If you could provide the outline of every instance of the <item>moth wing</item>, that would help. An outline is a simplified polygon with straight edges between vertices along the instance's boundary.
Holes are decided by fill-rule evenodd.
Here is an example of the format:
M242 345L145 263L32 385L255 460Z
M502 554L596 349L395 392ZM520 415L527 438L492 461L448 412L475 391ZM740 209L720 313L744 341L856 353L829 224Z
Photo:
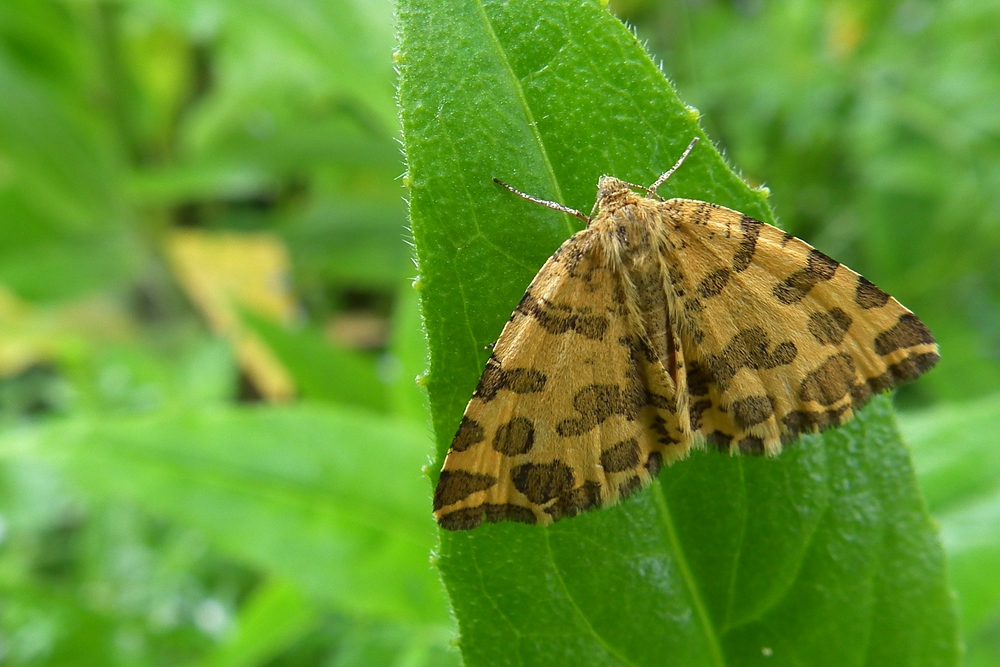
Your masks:
M662 447L651 428L658 417L660 432L677 435L677 427L647 405L650 388L660 397L672 390L659 362L637 357L634 342L638 334L621 301L620 275L604 264L600 235L585 229L567 240L540 270L501 333L447 455L435 493L434 510L440 526L453 530L474 528L484 521L508 520L544 524L593 508L612 504L650 481L659 468Z
M938 348L928 328L901 304L860 275L785 232L727 208L690 200L670 200L663 205L676 211L670 217L679 224L669 232L682 250L673 261L683 262L682 284L674 286L673 307L680 311L691 398L691 429L722 450L773 453L803 432L812 432L844 423L875 394L918 377L938 361Z

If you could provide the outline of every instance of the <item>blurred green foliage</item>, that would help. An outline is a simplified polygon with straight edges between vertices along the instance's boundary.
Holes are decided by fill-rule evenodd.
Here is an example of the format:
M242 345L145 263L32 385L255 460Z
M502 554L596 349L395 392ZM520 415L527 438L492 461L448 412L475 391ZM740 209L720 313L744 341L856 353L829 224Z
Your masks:
M392 4L386 0L1 0L0 5L0 663L15 665L456 665L455 628L428 552L437 538L429 510L430 484L420 471L433 452L425 393L412 382L427 366L410 258L394 92ZM930 509L939 520L963 619L968 665L1000 664L1000 530L1000 470L993 459L1000 426L1000 68L1000 5L994 0L821 1L619 0L611 8L634 24L687 102L701 109L703 126L752 185L768 184L780 224L869 276L920 314L942 341L942 365L898 398L910 411L900 418ZM300 404L261 408L231 345L209 330L170 270L162 249L172 230L190 228L276 233L290 251L291 285L302 311L286 329L247 313L246 325L266 341L297 382ZM375 344L331 343L331 323L372 320L384 326Z

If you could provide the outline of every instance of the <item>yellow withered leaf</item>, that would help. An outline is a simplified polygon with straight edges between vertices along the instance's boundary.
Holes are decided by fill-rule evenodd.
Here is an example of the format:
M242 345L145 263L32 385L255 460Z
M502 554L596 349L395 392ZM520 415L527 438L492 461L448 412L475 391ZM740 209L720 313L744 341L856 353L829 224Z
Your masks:
M560 205L531 198L501 183L518 195L587 220L587 227L567 240L541 268L500 335L448 452L434 497L434 512L441 527L458 530L504 519L541 525L617 502L650 482L661 466L685 458L692 448L708 444L723 452L774 455L803 432L813 432L844 423L875 394L917 377L938 362L937 346L929 329L907 309L866 279L795 237L736 211L705 202L683 199L661 200L654 191L691 151L694 141L679 162L650 188L637 188L610 176L599 179L596 214L592 219Z
M215 331L232 340L241 367L256 390L269 401L283 401L291 399L296 393L292 376L262 339L244 326L239 311L242 307L274 321L287 322L293 318L296 306L285 278L290 272L288 253L282 241L275 235L263 233L209 232L201 230L176 230L167 238L166 251L172 270L181 286Z

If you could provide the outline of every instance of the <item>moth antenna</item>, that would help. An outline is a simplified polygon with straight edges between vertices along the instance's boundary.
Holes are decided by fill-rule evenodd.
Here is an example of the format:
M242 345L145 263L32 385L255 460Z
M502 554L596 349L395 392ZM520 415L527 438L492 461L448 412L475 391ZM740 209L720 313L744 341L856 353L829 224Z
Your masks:
M655 192L650 191L650 189L644 186L639 185L626 181L622 181L622 183L632 189L636 190L640 190L648 193L655 196Z
M514 194L526 200L546 207L560 212L572 215L588 224L592 221L589 217L577 210L558 203L542 199L532 196L520 191L495 177L492 180Z
M643 188L652 195L656 195L656 190L681 166L699 140L699 137L695 136L675 164L669 170L664 173L648 188Z

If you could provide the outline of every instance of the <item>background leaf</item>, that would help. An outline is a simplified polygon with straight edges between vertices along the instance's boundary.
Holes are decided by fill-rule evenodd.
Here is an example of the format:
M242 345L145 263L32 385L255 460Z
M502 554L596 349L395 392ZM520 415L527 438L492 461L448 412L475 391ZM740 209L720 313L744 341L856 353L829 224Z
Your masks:
M947 551L950 580L958 595L968 650L968 665L991 665L1000 660L1000 646L997 642L997 628L1000 621L1000 579L983 574L997 572L1000 565L1000 460L996 445L1000 432L1000 396L993 395L975 402L942 407L920 414L905 414L900 417L901 430L913 447L913 459L930 509L939 523L943 542Z
M244 607L238 628L216 651L197 663L199 667L244 667L258 664L273 657L309 631L317 622L316 614L310 603L295 587L284 583L272 581L262 587Z
M375 360L357 352L330 345L319 332L303 329L292 331L245 311L242 317L257 334L261 336L288 369L294 379L300 395L305 398L359 406L378 411L384 410L386 402L386 388L377 375Z
M425 623L445 622L445 608L439 585L425 558L433 542L432 521L425 509L430 495L419 473L426 452L424 434L407 423L371 419L367 414L327 408L302 406L295 409L193 411L121 420L75 420L40 431L27 445L57 458L76 482L98 497L128 498L158 514L198 528L226 553L277 572L317 599L357 613Z

